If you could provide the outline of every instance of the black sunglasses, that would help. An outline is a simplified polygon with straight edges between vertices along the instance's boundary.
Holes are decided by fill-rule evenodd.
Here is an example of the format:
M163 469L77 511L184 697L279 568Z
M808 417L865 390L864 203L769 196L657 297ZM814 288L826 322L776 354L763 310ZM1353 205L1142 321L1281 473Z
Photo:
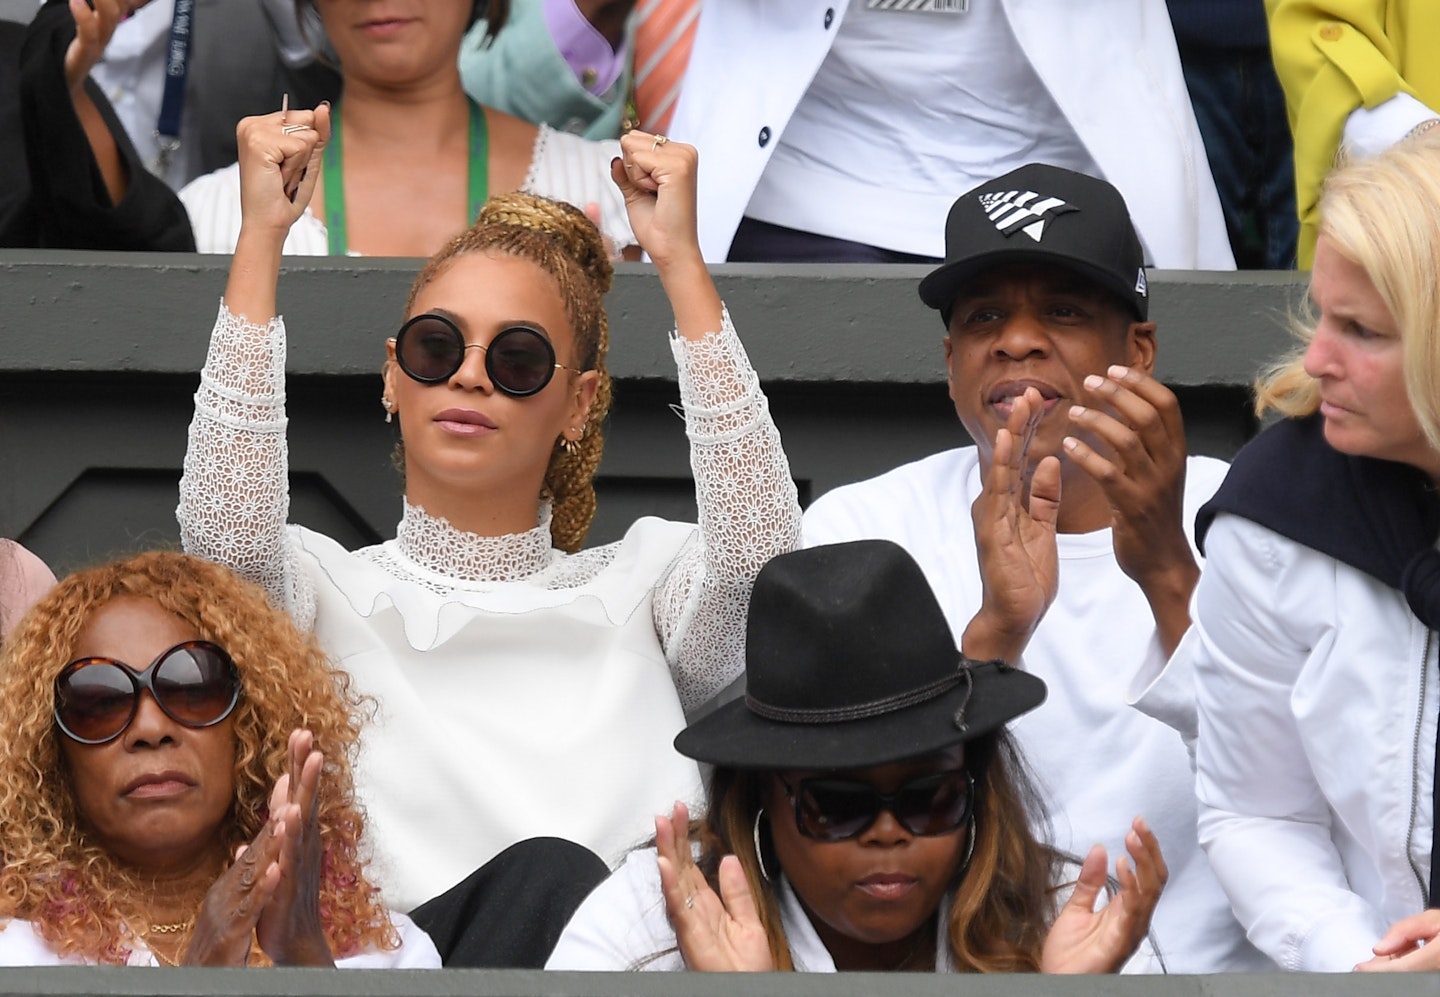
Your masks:
M65 666L56 678L54 718L61 731L72 740L86 744L102 744L117 738L134 720L142 690L148 690L164 713L176 722L191 728L204 728L221 722L231 713L239 700L240 686L237 668L225 649L204 639L183 642L163 652L142 672L112 658L98 656L76 659Z
M960 769L924 776L903 785L892 793L883 793L867 783L855 780L820 777L803 779L794 788L781 776L781 781L794 804L797 827L803 835L820 841L835 842L853 838L864 833L887 809L911 835L930 836L948 833L960 827L969 817L973 806L974 782L970 772Z
M543 390L558 369L580 371L558 364L553 346L547 337L537 329L524 325L511 326L500 331L488 345L466 344L463 333L449 318L433 313L424 313L407 320L395 337L396 359L403 372L416 381L426 384L446 382L461 368L467 348L477 348L483 351L486 374L497 389L511 396L526 397Z

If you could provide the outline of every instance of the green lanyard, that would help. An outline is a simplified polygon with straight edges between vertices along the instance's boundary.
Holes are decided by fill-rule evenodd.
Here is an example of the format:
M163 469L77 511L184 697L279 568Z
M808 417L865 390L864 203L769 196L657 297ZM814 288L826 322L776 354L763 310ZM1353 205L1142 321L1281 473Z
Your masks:
M323 155L323 173L325 193L325 222L328 232L328 251L330 255L348 255L342 161L342 134L340 109L337 105L332 114L330 141ZM467 198L469 206L466 225L473 223L488 196L488 132L483 111L475 102L469 101L469 153Z

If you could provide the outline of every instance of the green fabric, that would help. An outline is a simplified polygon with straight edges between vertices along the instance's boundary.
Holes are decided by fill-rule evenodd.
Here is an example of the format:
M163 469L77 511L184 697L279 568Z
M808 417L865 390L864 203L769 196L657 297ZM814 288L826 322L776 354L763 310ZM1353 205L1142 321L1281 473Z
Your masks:
M602 99L584 89L554 43L544 17L543 0L512 0L510 18L489 49L482 47L486 23L483 19L474 25L462 43L459 64L465 90L476 102L537 124L543 122L558 130L578 134L588 139L618 138L626 97L630 91L633 66L628 58L621 76ZM627 25L626 51L633 51L633 27Z

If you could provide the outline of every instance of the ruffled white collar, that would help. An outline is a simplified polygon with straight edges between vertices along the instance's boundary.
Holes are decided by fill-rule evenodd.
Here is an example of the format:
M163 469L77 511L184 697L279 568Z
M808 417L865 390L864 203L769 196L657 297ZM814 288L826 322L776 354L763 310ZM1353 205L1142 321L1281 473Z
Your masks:
M396 545L403 556L427 571L463 582L507 582L528 579L550 566L555 552L552 546L550 505L542 502L538 511L538 525L526 532L496 536L484 536L458 529L444 518L430 515L423 509L404 500L402 517L397 527Z

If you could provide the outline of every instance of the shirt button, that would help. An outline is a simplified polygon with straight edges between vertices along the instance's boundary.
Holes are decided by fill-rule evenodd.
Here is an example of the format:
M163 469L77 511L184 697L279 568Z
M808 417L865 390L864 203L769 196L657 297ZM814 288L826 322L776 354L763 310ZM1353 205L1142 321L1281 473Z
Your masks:
M834 8L828 8L824 15L823 24L825 29L829 29L832 25L834 18Z
M1329 41L1336 41L1340 39L1343 32L1341 27L1337 24L1330 23L1321 27L1319 32L1322 39Z
M758 143L761 148L763 148L768 145L771 137L771 131L767 125L761 128L758 137Z

